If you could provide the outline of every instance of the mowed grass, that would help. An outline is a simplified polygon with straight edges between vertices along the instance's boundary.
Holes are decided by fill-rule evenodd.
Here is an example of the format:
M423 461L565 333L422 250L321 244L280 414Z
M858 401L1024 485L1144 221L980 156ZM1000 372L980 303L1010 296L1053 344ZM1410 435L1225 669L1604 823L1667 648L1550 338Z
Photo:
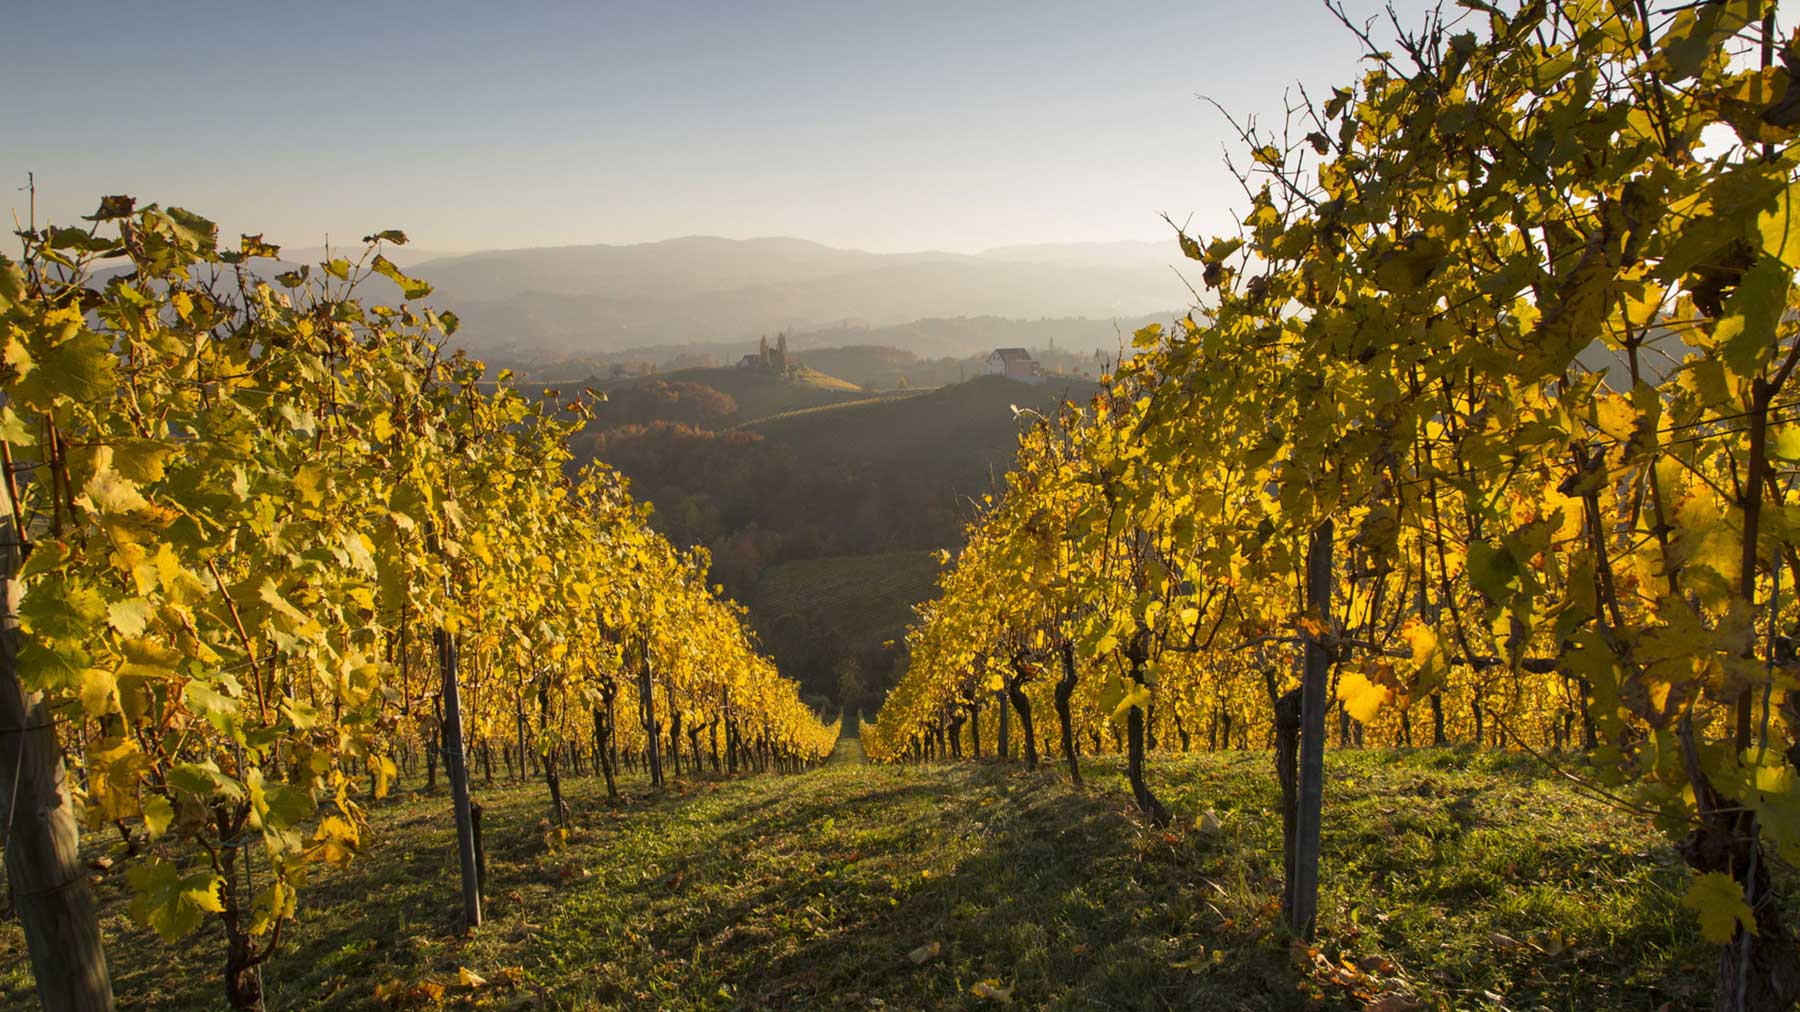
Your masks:
M264 974L271 1008L943 1009L1016 1007L1070 1009L1707 1009L1713 956L1677 903L1687 874L1652 830L1522 760L1450 750L1330 753L1319 939L1315 950L1294 946L1279 924L1279 797L1268 752L1153 756L1152 783L1179 819L1172 831L1148 830L1132 812L1116 757L1087 762L1090 786L1076 791L1053 765L1029 774L1014 762L883 768L845 760L801 775L694 780L658 796L631 780L626 803L610 808L594 779L566 781L577 824L565 844L546 836L541 785L477 789L487 811L487 923L468 937L461 932L447 795L409 796L375 806L375 842L348 870L321 873L303 893L301 918ZM215 927L168 946L127 919L121 863L99 879L105 929L121 1008L155 1010L219 1008L223 938ZM35 1008L18 924L0 925L0 1006Z

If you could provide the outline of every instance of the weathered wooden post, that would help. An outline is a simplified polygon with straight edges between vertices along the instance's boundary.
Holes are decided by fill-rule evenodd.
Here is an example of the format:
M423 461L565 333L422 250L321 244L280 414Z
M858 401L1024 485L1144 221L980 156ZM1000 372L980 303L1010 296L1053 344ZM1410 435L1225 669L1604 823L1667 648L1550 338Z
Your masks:
M46 1012L110 1012L114 1006L110 977L87 873L78 855L78 827L56 728L56 719L42 693L26 690L18 668L19 629L15 606L22 588L14 577L23 559L9 475L0 482L0 827L6 827L5 863L14 906L25 935L39 1000Z
M1326 519L1312 534L1308 549L1306 573L1308 611L1321 624L1317 634L1307 636L1301 694L1301 720L1290 927L1295 934L1309 941L1315 936L1322 820L1323 761L1330 655L1322 637L1329 632L1331 602L1333 521Z
M444 729L443 734L446 772L451 785L462 887L465 927L473 929L481 924L480 875L476 852L474 822L464 747L458 679L458 649L454 636L444 629L438 629L437 636L443 682Z

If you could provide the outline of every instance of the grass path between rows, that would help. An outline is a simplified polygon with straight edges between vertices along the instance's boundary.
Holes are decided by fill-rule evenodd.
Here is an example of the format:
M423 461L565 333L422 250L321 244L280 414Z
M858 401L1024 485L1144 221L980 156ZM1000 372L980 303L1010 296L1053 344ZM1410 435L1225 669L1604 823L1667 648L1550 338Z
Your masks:
M272 1012L325 1008L928 1009L1375 1009L1642 1010L1707 1008L1711 955L1676 902L1687 874L1649 826L1590 800L1524 761L1450 750L1329 754L1320 942L1313 952L1291 946L1277 919L1280 825L1268 752L1154 756L1153 782L1181 822L1173 832L1147 830L1132 813L1116 759L1089 761L1090 786L1075 791L1059 771L989 763L900 768L865 764L850 738L831 764L803 775L693 780L655 797L640 780L627 781L627 803L610 808L593 778L565 782L577 824L565 843L548 833L541 785L477 787L487 811L487 923L469 938L459 932L448 797L410 794L375 805L373 845L349 869L324 871L301 894L301 919L264 975ZM168 946L127 918L121 861L97 879L120 1008L156 1012L220 1007L223 940L215 927ZM35 1008L18 926L0 924L0 1008Z

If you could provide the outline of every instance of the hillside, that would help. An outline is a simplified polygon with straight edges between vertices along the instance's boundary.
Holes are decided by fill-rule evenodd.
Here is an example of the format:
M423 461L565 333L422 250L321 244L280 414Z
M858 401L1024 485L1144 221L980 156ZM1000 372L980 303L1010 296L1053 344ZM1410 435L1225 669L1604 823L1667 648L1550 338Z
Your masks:
M942 383L919 383L914 379L922 361L914 352L895 346L872 344L858 344L823 348L795 353L795 359L809 366L859 385L890 389L901 385L934 386Z
M924 550L801 560L776 564L762 571L745 601L761 642L783 661L783 671L807 685L830 691L831 698L841 708L873 707L879 699L871 680L890 669L894 653L883 644L900 641L913 617L913 605L933 595L939 566L934 552Z
M757 370L727 367L685 369L630 378L588 381L590 386L608 395L609 402L598 407L595 422L603 428L674 421L715 429L727 428L791 411L867 398L868 394L854 384L815 369L800 367L788 378ZM700 388L718 393L729 401L698 408L682 404L683 397L693 401Z
M990 490L1012 463L1020 424L1013 407L1053 412L1063 398L1084 399L1095 389L1086 381L1062 378L1036 386L988 376L930 391L874 397L831 387L781 383L745 369L687 370L650 379L706 378L735 393L731 410L719 403L707 424L675 417L665 403L664 420L613 427L597 426L576 441L578 454L604 458L631 479L633 493L655 505L654 524L678 544L707 546L713 557L713 574L734 597L747 602L760 629L772 629L757 602L757 582L773 566L803 560L925 552L958 544L973 499ZM891 683L893 654L880 645L894 636L892 625L829 622L807 627L819 636L810 640L792 628L767 640L783 670L794 669L809 692L835 698L844 663L853 658L867 687L877 692ZM870 606L896 617L930 594L929 582L874 585L873 593L887 598ZM622 390L655 390L635 380ZM695 391L685 392L686 403L697 404ZM753 418L731 428L734 417Z
M782 559L933 548L956 543L969 497L986 491L1012 461L1019 426L1014 407L1053 412L1064 397L1082 400L1095 388L1088 381L1068 379L1035 386L988 376L930 391L874 397L832 385L791 384L760 377L748 370L691 370L614 387L622 403L638 390L658 394L658 383L717 382L730 403L716 402L709 425L674 417L622 418L601 407L598 424L576 441L579 453L600 456L632 478L636 492L656 505L664 530L683 543L713 545L716 555L731 556L730 545L717 542L747 531L762 539L798 535L805 545ZM672 390L669 405L697 395L693 390ZM728 584L737 574L723 558Z
M1095 391L1095 383L1062 376L1040 385L1029 385L1002 377L981 375L962 383L946 386L912 397L846 405L827 412L807 412L773 416L749 425L759 435L804 454L831 457L853 468L867 461L872 467L913 466L955 476L965 494L984 490L988 473L1003 473L1012 463L1018 429L1013 407L1051 413L1063 400L1083 401Z
M594 777L563 781L576 823L566 843L550 847L542 827L543 785L475 786L486 813L487 923L468 936L459 929L448 799L406 792L373 808L374 847L343 869L322 868L302 899L306 910L263 975L272 1009L599 1008L724 1012L743 1009L999 1009L1000 999L973 993L983 983L1018 1008L1289 1010L1551 1009L1572 1012L1712 1008L1706 980L1717 951L1700 940L1690 917L1668 915L1688 876L1673 853L1644 823L1583 797L1564 780L1525 760L1441 749L1403 753L1328 752L1331 782L1356 788L1330 800L1325 826L1317 949L1292 949L1276 913L1281 871L1279 800L1269 753L1155 754L1151 769L1178 817L1173 832L1147 832L1132 814L1116 756L1088 762L1090 789L1072 790L1057 773L990 763L899 768L840 763L798 776L682 779L661 798L628 776L625 804L609 808ZM170 1012L218 1008L223 944L215 928L173 947L128 920L123 873L94 871L121 1008ZM35 1007L18 925L0 923L0 1008ZM1216 833L1194 826L1208 809L1220 818Z

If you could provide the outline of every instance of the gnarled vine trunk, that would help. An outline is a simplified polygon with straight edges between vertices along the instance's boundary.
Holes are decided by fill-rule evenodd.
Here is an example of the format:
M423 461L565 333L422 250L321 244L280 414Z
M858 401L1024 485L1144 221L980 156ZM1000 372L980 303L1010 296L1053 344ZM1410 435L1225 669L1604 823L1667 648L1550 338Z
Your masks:
M542 763L543 774L551 799L552 813L559 826L567 826L569 819L569 811L561 793L561 779L558 760L559 746L552 741L547 741ZM546 738L550 724L548 677L540 680L538 693L541 726L546 729Z
M1016 656L1012 660L1014 675L1006 679L1006 691L1014 709L1018 712L1023 741L1023 753L1027 768L1035 770L1037 764L1038 752L1033 727L1030 701L1023 691L1023 684L1029 679L1029 669L1022 656Z
M603 691L605 708L597 706L592 709L597 763L605 781L609 803L618 801L613 757L611 753L613 732L610 716L614 693Z
M1128 777L1137 806L1151 824L1157 827L1166 827L1171 821L1171 815L1149 789L1144 774L1145 742L1145 719L1143 709L1134 705L1129 708L1127 719L1128 763Z
M1135 704L1128 707L1126 741L1128 779L1138 808L1152 824L1158 827L1166 826L1171 820L1170 814L1149 789L1144 772L1146 736L1146 716L1144 710ZM1126 653L1130 666L1128 691L1145 685L1144 668L1150 657L1150 631L1140 626L1130 641Z
M1058 650L1062 673L1054 689L1054 701L1059 720L1062 749L1073 783L1079 787L1082 783L1072 723L1071 698L1077 683L1073 643L1065 641L1059 645Z

